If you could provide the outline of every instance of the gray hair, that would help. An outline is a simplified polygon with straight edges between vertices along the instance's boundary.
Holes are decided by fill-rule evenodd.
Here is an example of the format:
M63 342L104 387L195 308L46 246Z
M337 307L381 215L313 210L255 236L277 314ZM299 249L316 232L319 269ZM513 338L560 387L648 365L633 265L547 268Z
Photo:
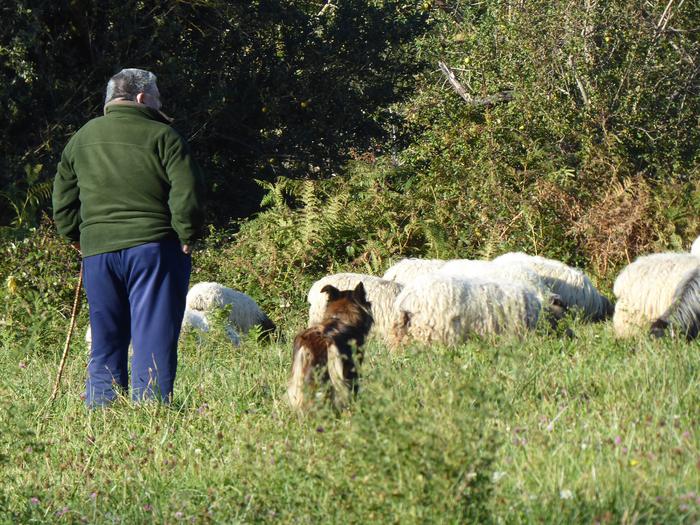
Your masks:
M135 100L138 93L154 93L157 87L156 85L157 77L151 72L144 70L132 68L123 69L109 80L106 90L105 104L115 99L120 98L128 100Z

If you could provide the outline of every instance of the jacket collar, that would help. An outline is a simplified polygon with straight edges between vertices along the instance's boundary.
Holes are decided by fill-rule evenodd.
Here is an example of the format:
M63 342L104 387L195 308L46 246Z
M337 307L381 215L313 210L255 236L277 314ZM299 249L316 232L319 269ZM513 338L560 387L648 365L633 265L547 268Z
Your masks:
M134 101L124 100L113 100L104 105L104 114L106 115L113 111L118 111L122 108L132 108L146 115L150 118L170 125L174 119L168 116L160 110L156 110L144 104L141 104Z

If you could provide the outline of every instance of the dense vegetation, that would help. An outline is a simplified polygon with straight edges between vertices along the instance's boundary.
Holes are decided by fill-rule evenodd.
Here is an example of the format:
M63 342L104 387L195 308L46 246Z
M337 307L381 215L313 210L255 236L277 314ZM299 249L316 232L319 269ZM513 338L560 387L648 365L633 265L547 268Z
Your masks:
M0 372L6 379L0 386L0 522L50 522L237 521L458 522L694 522L699 519L700 453L697 343L613 340L609 326L582 327L572 320L577 339L560 341L539 333L521 344L510 340L476 341L454 350L409 348L394 355L375 342L369 349L362 395L350 413L338 418L322 411L301 422L292 418L281 400L290 359L287 341L303 324L309 283L327 272L345 270L380 273L398 256L487 257L515 249L557 258L585 269L607 293L618 270L639 253L686 249L700 230L700 3L687 1L605 0L458 1L349 0L340 2L278 0L150 2L12 0L0 6L0 224ZM208 177L210 232L195 255L193 281L214 279L253 295L281 328L282 341L266 348L251 340L232 350L220 330L201 340L185 337L175 410L121 404L100 413L86 413L78 399L87 358L83 343L75 343L61 399L52 408L44 405L63 340L79 268L76 254L56 236L48 218L53 167L70 134L100 111L105 80L122 67L145 67L157 73L167 109L190 142ZM462 97L446 79L450 70ZM77 332L88 323L83 308Z

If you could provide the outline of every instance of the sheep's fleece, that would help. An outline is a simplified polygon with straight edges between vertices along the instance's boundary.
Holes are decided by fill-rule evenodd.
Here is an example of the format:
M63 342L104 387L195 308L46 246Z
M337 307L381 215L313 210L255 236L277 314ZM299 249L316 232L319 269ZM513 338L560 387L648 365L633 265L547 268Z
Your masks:
M604 296L600 294L591 281L582 271L571 267L559 261L538 256L533 256L520 252L515 252L502 255L494 259L494 263L519 262L529 265L544 281L553 294L557 294L566 308L578 307L590 320L597 321L602 320L612 315L613 307L609 300Z
M698 236L694 241L692 244L690 252L691 254L696 256L700 256L700 236Z
M461 343L472 334L485 335L507 333L519 335L536 326L542 306L537 291L528 285L504 280L473 278L468 279L436 274L420 277L404 288L395 301L394 310L395 319L392 331L392 344L401 344L405 336L420 342L453 345Z
M431 273L441 268L446 262L445 260L437 259L406 258L401 260L390 267L384 274L382 278L386 280L393 281L403 285L408 284L418 277Z
M621 337L633 336L641 331L646 332L654 321L661 319L676 324L680 332L691 333L700 325L700 257L685 253L660 253L640 257L624 269L617 278L614 284L614 292L617 298L613 322L615 333Z
M191 310L206 312L231 305L231 311L229 317L230 322L239 330L245 333L253 326L269 321L266 315L252 298L244 293L232 289L215 282L201 282L194 285L187 294L186 307Z
M474 278L491 279L521 283L530 286L538 292L540 299L544 302L551 295L550 291L543 278L533 270L529 264L519 261L503 261L499 262L479 260L459 259L446 261L444 265L434 273L463 278Z

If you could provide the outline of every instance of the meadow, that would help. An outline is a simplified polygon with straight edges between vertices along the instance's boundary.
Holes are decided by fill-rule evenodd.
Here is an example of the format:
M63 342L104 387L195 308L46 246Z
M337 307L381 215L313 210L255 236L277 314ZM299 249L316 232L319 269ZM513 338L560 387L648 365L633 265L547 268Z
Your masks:
M88 411L81 401L88 351L81 338L87 318L82 313L57 401L47 404L60 357L66 323L38 322L27 338L0 328L0 421L3 431L0 435L0 523L556 523L697 523L700 517L700 354L697 343L674 340L615 340L610 324L587 325L571 320L575 338L559 338L540 330L522 341L507 338L475 339L455 349L411 346L392 353L379 342L368 342L359 398L341 415L321 405L304 419L292 413L283 401L291 358L290 339L304 321L291 315L280 340L268 346L248 337L240 347L231 347L220 324L208 335L183 335L174 403L169 407L153 404L135 406L123 398L108 409Z
M0 524L9 523L700 523L700 353L697 341L614 338L610 322L591 326L569 319L574 339L538 330L524 339L474 339L456 348L409 346L393 353L376 341L367 344L359 398L341 415L323 406L299 419L284 402L293 335L304 326L308 286L325 274L348 271L379 275L402 257L490 259L503 253L521 251L553 258L586 271L607 296L618 272L641 254L687 250L700 231L700 37L700 2L631 0L432 1L352 0L319 3L284 0L231 2L69 2L9 0L3 9L1 107L0 158ZM105 410L87 411L82 401L88 351L82 337L88 321L84 306L57 401L48 404L66 333L79 266L77 254L58 238L51 220L51 187L56 165L69 136L102 111L106 79L127 64L156 71L166 106L206 174L209 231L196 251L192 282L214 280L251 295L280 327L279 341L264 345L251 336L232 348L220 323L206 337L183 336L173 405L133 405L124 398Z

